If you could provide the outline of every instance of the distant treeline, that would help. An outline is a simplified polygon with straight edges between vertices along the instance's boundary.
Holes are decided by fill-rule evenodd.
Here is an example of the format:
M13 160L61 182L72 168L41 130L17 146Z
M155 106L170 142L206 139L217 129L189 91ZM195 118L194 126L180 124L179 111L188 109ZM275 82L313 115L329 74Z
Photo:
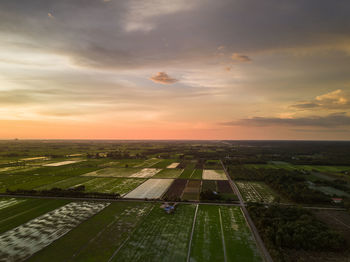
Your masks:
M300 203L304 203L309 204L313 203L326 204L331 204L331 197L319 191L309 188L307 184L303 173L296 171L291 171L283 169L266 169L262 168L258 169L252 169L246 168L242 166L229 166L228 170L231 177L236 180L263 181L278 192L291 200Z
M338 252L345 251L347 247L344 237L338 233L329 229L325 224L316 219L316 217L308 211L298 207L273 205L267 207L262 204L255 203L248 205L248 210L258 230L275 261L286 261L286 254L291 253L284 251L289 250L320 251L326 252L333 251L337 251Z

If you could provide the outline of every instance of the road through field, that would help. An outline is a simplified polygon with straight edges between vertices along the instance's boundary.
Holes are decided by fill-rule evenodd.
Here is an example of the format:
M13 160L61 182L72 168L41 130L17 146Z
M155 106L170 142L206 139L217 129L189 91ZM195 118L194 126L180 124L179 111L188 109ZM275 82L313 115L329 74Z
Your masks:
M222 166L229 182L232 188L237 195L241 206L241 210L242 210L248 224L252 231L256 241L261 251L265 261L268 262L273 262L272 258L265 246L264 243L261 238L258 231L253 222L245 206L244 201L237 186L233 181L229 175L222 161L220 160Z

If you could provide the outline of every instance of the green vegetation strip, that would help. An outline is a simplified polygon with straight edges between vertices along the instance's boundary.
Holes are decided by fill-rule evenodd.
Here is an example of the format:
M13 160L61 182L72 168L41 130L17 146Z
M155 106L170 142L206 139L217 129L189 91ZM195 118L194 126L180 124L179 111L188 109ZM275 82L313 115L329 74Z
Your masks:
M152 177L153 178L178 178L181 174L183 170L181 169L177 169L173 168L175 169L164 169Z
M195 209L195 205L178 205L174 213L172 214L168 214L162 209L157 206L153 209L149 216L146 217L127 242L116 255L112 261L186 261L189 241Z
M220 206L200 205L198 211L192 242L190 261L253 261L251 262L262 261L256 245L242 213L239 207L229 206Z
M52 262L71 261L108 261L115 251L129 235L135 227L152 208L154 204L144 203L113 203L96 215L88 220L82 223L63 237L59 239L49 246L31 257L28 261L48 261Z
M9 230L27 222L30 220L35 218L57 208L66 204L71 201L65 200L59 200L27 199L27 200L19 203L15 205L2 209L0 215L0 233L3 233Z

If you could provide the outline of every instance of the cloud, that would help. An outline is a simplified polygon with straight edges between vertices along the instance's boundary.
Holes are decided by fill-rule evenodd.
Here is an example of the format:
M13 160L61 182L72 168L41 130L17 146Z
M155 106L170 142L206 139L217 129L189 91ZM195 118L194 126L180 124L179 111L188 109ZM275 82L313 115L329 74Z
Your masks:
M237 53L233 53L231 57L232 59L233 60L239 62L248 62L253 61L246 55L239 54Z
M170 1L164 0L143 1L141 0L133 0L129 2L128 6L128 10L126 13L124 26L124 30L128 32L137 31L142 31L147 32L152 30L157 26L153 18L157 17L171 14L192 9L194 5L185 0Z
M151 80L157 83L166 84L171 84L177 82L178 80L169 76L167 73L163 72L158 72L157 74L152 76L150 79Z
M287 118L265 117L256 117L234 121L221 123L222 125L229 126L254 126L258 127L271 126L295 126L314 127L335 128L341 126L350 126L350 117L344 112L341 113L331 114L327 116L314 116L294 118Z
M350 109L350 95L342 90L340 89L321 95L317 96L313 99L308 101L302 101L293 105L289 106L292 108L303 110L311 110L315 109L319 110L322 109Z

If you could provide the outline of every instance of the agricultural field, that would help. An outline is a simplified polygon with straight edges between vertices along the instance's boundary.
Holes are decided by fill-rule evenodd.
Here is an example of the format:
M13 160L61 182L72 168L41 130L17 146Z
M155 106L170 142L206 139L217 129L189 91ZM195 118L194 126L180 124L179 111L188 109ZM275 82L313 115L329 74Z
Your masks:
M146 199L144 198L152 199L156 199L161 198L171 184L174 180L175 179L148 179L147 181L143 183L132 191L124 196L125 198L129 198Z
M183 192L187 184L187 180L181 179L175 179L174 181L168 189L163 198L165 200L170 200L177 201L181 199Z
M46 200L44 201L40 199L31 199L17 198L17 203L6 207L6 208L1 209L0 216L0 234L12 229L37 217L53 210L70 202L66 200ZM6 198L2 198L2 201L6 201Z
M151 166L153 168L162 168L160 169L166 168L175 162L177 161L173 159L165 159L163 160L162 160L158 162Z
M62 176L54 176L34 175L1 175L0 178L0 193L2 193L6 192L6 189L14 190L19 189L32 189L43 186L48 184L57 182L65 179L68 177Z
M109 178L99 177L84 177L78 176L80 177L74 177L59 181L55 183L50 184L36 188L38 190L48 190L53 188L57 188L66 189L73 188L79 186L85 186L85 191L88 192L114 193L118 193L122 196L134 189L145 181L145 179L118 178L114 178L108 177Z
M51 163L43 165L43 166L52 167L62 166L72 164L83 161L84 160L66 160L68 161L63 161L59 162Z
M153 176L152 178L177 178L182 174L183 170L182 169L170 168L172 169L166 168L168 169L164 169Z
M227 178L225 172L222 170L212 170L204 169L203 172L203 179L206 180L227 180Z
M136 173L142 170L141 168L120 168L108 167L84 174L81 176L96 177L130 177L131 175Z
M190 261L209 261L262 261L253 237L246 223L242 213L239 207L229 206L231 207L221 206L200 205L197 213L190 254Z
M165 168L177 168L178 167L180 163L176 162L172 163Z
M161 171L161 169L157 168L143 168L142 170L138 171L138 172L131 175L130 177L137 178L148 178L153 177L153 176Z
M8 198L0 198L0 210L14 205L17 204L21 203L22 202L26 200L24 199Z
M201 185L202 181L198 180L188 180L188 181L182 195L182 200L191 200L198 201L201 188Z
M28 261L39 262L44 262L49 261L53 262L70 261L108 261L129 237L142 220L147 216L154 207L154 205L149 203L132 202L117 202L112 203L97 214L89 219L83 222L65 235L37 253L32 256Z
M269 186L262 182L240 181L236 181L236 183L245 201L254 202L259 202L272 203L277 196L278 196ZM282 202L286 202L285 200Z
M207 160L204 164L204 168L207 169L222 169L222 166L220 160Z
M111 261L178 261L186 261L188 251L188 247L193 221L195 209L195 205L178 205L174 214L169 215L157 206L153 208L151 212L142 222L122 248L115 255Z
M148 159L138 163L139 164L135 164L134 167L150 167L162 161L161 159L155 158L152 158Z
M34 219L0 235L0 260L7 261L23 261L28 258L33 254L40 250L65 234L82 222L100 211L108 205L108 203L80 202L73 202L59 208Z
M350 166L342 166L312 165L299 165L291 164L286 162L278 161L271 161L267 164L245 164L244 166L248 168L253 168L257 169L262 168L267 168L278 169L280 168L288 170L299 170L312 171L328 173L335 173L346 172L346 171L350 172Z

